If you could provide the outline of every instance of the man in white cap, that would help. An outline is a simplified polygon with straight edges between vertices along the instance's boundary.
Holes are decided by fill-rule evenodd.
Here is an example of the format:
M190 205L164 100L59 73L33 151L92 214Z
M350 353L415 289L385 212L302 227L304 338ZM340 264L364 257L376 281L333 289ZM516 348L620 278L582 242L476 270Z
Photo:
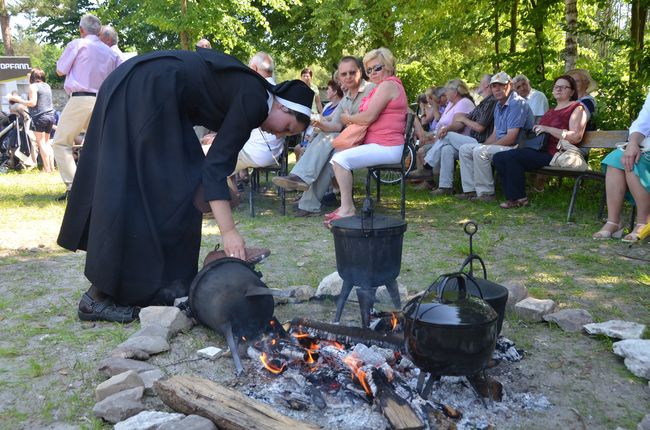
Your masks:
M534 117L531 109L524 99L513 90L510 76L503 72L499 72L492 77L490 84L493 96L497 101L494 112L494 129L492 133L483 144L473 143L467 143L459 148L459 156L462 185L465 198L474 196L477 201L492 201L496 200L495 193L494 180L492 172L492 158L494 154L515 148L520 140L521 130L530 130L534 125Z
M219 227L224 251L231 257L245 259L245 242L235 227L229 203L230 195L226 179L234 170L239 152L255 127L282 137L299 133L309 124L313 93L302 81L289 81L273 86L256 72L232 57L216 51L198 48L197 52L181 51L154 52L137 57L116 69L104 83L99 92L57 243L70 250L87 250L85 274L91 283L90 289L82 296L78 311L79 319L127 322L137 318L138 306L173 303L174 298L185 296L197 271L201 234L202 214L196 207L209 206ZM193 130L195 124L218 132L208 153L204 154Z

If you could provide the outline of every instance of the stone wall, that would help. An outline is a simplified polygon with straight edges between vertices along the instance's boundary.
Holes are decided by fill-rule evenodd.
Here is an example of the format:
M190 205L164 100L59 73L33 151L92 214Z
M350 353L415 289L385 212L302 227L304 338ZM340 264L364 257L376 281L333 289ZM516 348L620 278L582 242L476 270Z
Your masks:
M65 91L66 90L60 89L52 89L52 99L55 110L60 111L62 111L66 104L69 97Z

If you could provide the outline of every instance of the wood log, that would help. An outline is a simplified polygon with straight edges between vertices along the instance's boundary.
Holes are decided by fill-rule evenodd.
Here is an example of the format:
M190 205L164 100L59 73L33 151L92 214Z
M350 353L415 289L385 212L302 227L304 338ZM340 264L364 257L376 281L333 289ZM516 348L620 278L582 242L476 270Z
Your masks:
M304 318L294 318L290 325L295 328L302 327L302 331L312 337L338 342L343 344L352 345L359 343L363 343L369 346L374 345L384 348L393 349L401 349L404 343L403 334L375 331L367 328L353 327L314 321Z
M415 412L410 406L407 401L396 394L391 385L381 371L375 370L373 373L373 382L377 389L375 396L375 401L378 402L384 415L394 430L419 430L424 428L424 424Z
M209 380L189 375L178 375L165 380L155 382L155 389L159 396L165 404L176 411L186 414L196 414L208 418L221 429L230 430L289 430L318 429L318 426L298 421L281 414L268 405L252 399L241 393Z

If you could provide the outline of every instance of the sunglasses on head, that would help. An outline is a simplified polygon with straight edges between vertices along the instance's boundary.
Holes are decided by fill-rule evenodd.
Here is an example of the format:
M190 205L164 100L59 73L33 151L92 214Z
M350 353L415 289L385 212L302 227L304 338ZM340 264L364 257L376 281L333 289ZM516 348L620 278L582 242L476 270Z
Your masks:
M375 72L379 72L384 69L383 68L384 66L380 64L379 64L372 67L368 67L366 70L366 74L369 75L370 75Z

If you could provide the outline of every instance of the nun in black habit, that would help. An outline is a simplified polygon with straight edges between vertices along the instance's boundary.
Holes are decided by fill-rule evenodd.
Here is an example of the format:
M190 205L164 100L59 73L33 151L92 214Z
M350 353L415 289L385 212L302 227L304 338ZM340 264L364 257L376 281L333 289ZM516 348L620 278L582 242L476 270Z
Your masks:
M185 295L198 268L202 215L192 202L195 191L202 185L205 200L209 205L219 227L225 252L230 256L245 259L244 241L235 226L229 204L230 196L226 178L235 168L238 153L255 127L280 136L298 134L309 124L313 93L302 81L290 81L274 86L235 58L206 48L196 52L182 51L157 52L136 57L126 62L109 75L100 89L88 129L58 239L59 245L70 250L86 250L85 275L91 283L90 289L82 296L78 312L80 319L128 322L136 318L139 306L170 303L174 298ZM193 129L196 124L219 132L205 157Z

